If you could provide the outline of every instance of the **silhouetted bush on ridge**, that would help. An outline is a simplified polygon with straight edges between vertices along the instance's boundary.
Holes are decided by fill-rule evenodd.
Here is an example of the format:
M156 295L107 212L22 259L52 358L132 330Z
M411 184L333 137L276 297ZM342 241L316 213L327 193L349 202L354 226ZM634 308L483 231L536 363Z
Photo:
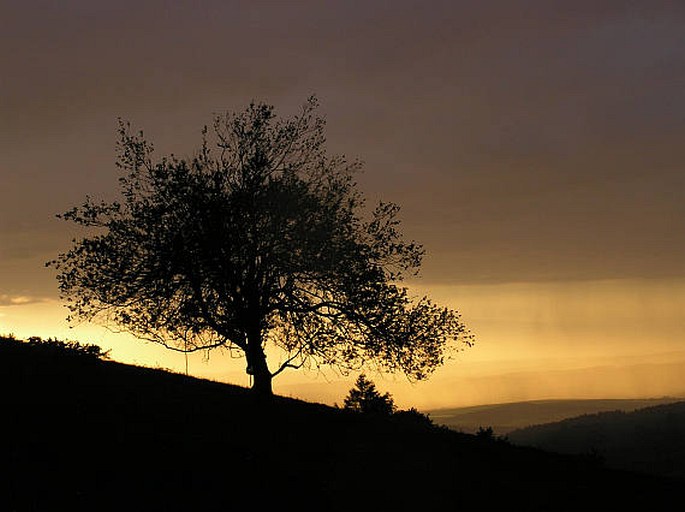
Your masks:
M77 341L69 340L60 340L56 338L51 338L43 339L37 336L31 336L25 341L17 339L13 334L0 336L0 342L5 343L20 343L32 348L39 350L42 355L47 355L51 354L56 355L75 356L87 359L109 359L110 350L104 351L100 346L93 344L83 344Z

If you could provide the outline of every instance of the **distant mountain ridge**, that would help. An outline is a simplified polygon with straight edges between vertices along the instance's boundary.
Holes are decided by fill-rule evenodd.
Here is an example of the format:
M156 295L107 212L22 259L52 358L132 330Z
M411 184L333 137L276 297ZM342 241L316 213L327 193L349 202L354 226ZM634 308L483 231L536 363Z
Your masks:
M676 402L684 399L673 397L663 397L646 399L577 399L535 400L520 402L492 404L464 407L436 409L426 411L435 422L453 429L467 433L474 433L481 427L492 427L495 433L499 435L505 435L514 430L530 426L554 422L587 414L609 411L631 411L651 406Z
M607 465L611 467L672 477L685 478L685 400L674 403L653 406L630 412L613 411L585 415L553 423L529 427L508 433L509 440L517 445L537 447L549 451L570 454L591 454L602 459Z

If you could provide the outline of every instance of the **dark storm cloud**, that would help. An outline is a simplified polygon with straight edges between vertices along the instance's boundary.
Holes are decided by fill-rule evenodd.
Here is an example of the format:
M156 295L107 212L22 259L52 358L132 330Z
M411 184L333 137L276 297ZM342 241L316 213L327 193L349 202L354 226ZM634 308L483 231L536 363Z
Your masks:
M403 206L407 233L423 242L429 253L424 274L427 279L455 282L642 277L685 275L685 192L683 175L685 119L685 12L680 2L503 2L494 2L70 2L14 2L2 7L6 30L1 37L0 172L4 200L0 208L0 241L9 245L21 222L24 230L58 229L50 216L78 201L85 194L111 193L116 183L112 165L115 118L123 115L147 132L161 150L182 153L191 149L201 126L218 110L240 108L252 98L268 100L289 113L312 92L319 94L328 117L331 150L362 158L367 166L360 180L371 196L397 200Z

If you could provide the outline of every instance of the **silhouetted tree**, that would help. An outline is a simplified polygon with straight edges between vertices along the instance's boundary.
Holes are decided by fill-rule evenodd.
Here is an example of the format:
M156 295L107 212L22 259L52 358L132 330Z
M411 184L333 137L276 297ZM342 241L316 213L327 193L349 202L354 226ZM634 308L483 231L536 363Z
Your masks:
M364 374L360 374L355 383L355 387L351 389L344 401L344 408L350 410L360 412L387 415L391 415L395 410L394 402L389 392L381 395L372 381L368 380Z
M495 435L494 429L490 426L486 427L481 426L476 433L476 437L481 440L488 442L508 443L509 441L507 436L499 436Z
M57 268L60 291L70 310L69 319L97 320L174 350L185 352L223 347L245 354L248 372L254 376L253 389L266 395L272 392L272 377L290 367L333 365L349 370L373 362L380 370L405 372L412 379L423 379L442 363L447 350L458 342L472 343L458 312L436 306L428 298L412 299L399 282L418 271L424 250L417 243L404 241L398 228L398 205L383 202L369 212L353 178L360 165L325 152L324 120L315 113L318 103L312 96L299 114L285 120L276 117L272 106L252 103L242 112L216 115L212 131L204 127L201 147L193 158L165 157L153 161L153 148L141 132L132 133L129 124L120 120L117 164L121 171L121 200L99 203L87 197L84 203L59 216L89 229L87 235L49 264ZM285 351L272 370L267 363L265 348L271 344Z
M485 427L480 426L476 434L476 436L481 439L488 440L493 440L495 439L494 430L491 426Z

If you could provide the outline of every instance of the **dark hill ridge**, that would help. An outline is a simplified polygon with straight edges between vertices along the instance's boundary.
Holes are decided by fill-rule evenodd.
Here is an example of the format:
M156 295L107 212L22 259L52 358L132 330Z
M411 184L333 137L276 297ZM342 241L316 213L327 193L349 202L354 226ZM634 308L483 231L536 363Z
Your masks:
M620 509L630 505L651 509L668 509L673 500L685 498L682 482L604 469L586 458L556 455L438 428L430 428L392 418L372 418L325 406L277 397L268 402L257 402L246 389L160 371L49 351L10 340L0 340L0 370L4 431L0 450L4 477L0 481L0 510L211 510L266 509L277 505L286 509L323 510L509 509L552 510Z
M534 426L514 431L509 434L511 441L521 445L530 445L557 452L573 454L586 453L594 453L602 457L608 466L675 477L685 478L685 400L680 402L649 407L630 412L615 411L584 415L558 422Z
M574 399L534 400L519 402L481 405L465 407L436 409L428 412L435 422L466 433L475 433L481 427L492 427L495 433L499 435L506 435L510 432L530 426L551 423L587 414L620 410L625 412L657 405L676 402L683 399L669 397L648 399Z

